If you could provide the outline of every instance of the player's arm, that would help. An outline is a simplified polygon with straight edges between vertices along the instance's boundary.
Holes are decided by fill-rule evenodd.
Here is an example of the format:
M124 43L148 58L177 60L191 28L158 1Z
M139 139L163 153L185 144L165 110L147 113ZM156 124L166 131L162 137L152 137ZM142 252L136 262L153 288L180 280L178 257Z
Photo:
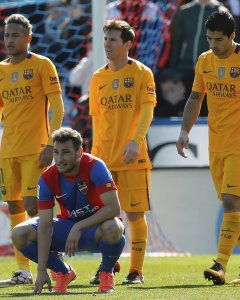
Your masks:
M93 76L90 82L89 99L89 114L91 115L92 119L92 126L93 142L91 152L92 154L96 154L96 147L98 144L98 131L100 127L99 108L98 104L96 100L97 99L96 92L96 88L98 88L98 84L96 79L95 76Z
M2 119L3 106L3 102L1 98L0 99L0 122Z
M195 91L192 91L184 109L181 130L177 143L177 148L178 154L186 158L188 156L184 153L183 149L188 147L189 139L188 135L192 127L196 121L199 115L201 109L202 103L204 97L204 93L200 93Z
M135 161L136 160L139 153L139 149L141 144L144 140L145 138L153 117L154 103L152 102L146 102L141 105L141 109L139 121L134 135L132 139L127 145L124 150L123 155L124 153L124 162L127 163L131 163Z
M46 284L47 284L49 291L51 291L51 282L49 277L47 273L47 263L49 255L51 242L52 238L52 231L53 213L53 209L43 209L45 210L40 210L38 211L39 219L38 231L37 232L38 236L37 241L38 239L38 260L37 277L35 282L35 286L34 293L39 294L40 294L45 283Z
M104 221L112 219L116 217L120 214L120 205L118 197L116 190L110 190L105 192L100 195L100 198L104 205L103 207L99 209L96 213L89 217L85 219L80 221L73 226L69 234L66 242L65 253L70 256L75 255L76 250L77 252L78 244L82 230L93 226L96 225L103 223Z
M46 146L41 153L39 157L39 162L40 167L46 167L50 165L52 163L53 155L52 137L51 136L54 130L56 130L60 128L62 123L64 112L64 108L62 96L60 92L56 92L58 93L51 93L47 95L50 105L52 112L50 126L50 132L48 141Z

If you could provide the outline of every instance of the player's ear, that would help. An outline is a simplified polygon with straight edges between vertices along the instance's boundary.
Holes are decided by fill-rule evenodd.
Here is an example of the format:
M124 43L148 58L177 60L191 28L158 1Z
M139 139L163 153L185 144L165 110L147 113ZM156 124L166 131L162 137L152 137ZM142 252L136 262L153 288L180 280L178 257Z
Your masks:
M80 159L83 153L83 148L81 146L78 151L78 156Z
M31 34L27 35L28 44L29 43L31 43L32 39L32 34Z

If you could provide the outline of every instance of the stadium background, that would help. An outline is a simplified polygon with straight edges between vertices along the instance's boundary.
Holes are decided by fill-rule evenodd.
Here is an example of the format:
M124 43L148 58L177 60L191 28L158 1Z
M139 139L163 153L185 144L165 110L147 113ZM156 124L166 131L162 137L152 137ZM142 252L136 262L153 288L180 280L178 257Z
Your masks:
M180 125L179 120L171 119L160 119L155 116L148 135L150 152L154 167L152 178L152 202L153 212L147 214L150 232L149 241L147 252L156 255L177 255L185 253L212 253L216 251L217 244L218 220L221 213L209 175L207 151L207 124L204 118L197 126L192 145L197 150L190 153L188 161L183 161L176 155L175 144ZM91 143L91 122L88 115L88 100L82 94L81 87L71 86L69 82L69 72L83 57L87 56L91 47L92 17L91 12L92 8L90 0L69 1L47 0L6 1L2 0L0 4L0 59L5 59L5 50L3 42L3 20L12 13L20 13L28 17L33 25L33 40L31 46L31 51L47 56L53 61L58 70L62 87L66 113L64 123L80 131L83 135L85 151L90 151ZM142 7L138 4L142 1L131 0L132 11L126 10L123 3L121 10L123 18L132 25L137 26L137 39L132 51L131 56L141 61L151 68L155 74L166 65L171 45L170 37L175 15L180 4L181 0L158 0L152 1L158 8L156 16L152 19L141 21ZM0 214L0 231L7 233L0 236L0 252L7 254L11 251L9 232L6 216L7 212L5 206L1 204L3 208ZM56 24L49 21L50 14L60 15L59 22L67 22L60 32L56 28ZM172 131L171 138L168 133L170 127ZM208 208L208 212L204 211L204 206ZM72 17L68 19L68 12ZM125 249L126 253L130 249ZM107 3L113 2L108 0Z

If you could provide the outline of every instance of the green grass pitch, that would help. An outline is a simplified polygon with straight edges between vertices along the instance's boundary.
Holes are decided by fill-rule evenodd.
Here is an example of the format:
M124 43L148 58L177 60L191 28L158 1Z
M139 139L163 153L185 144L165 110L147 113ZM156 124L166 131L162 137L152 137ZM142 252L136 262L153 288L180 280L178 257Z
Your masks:
M234 286L227 284L223 286L213 286L211 282L207 281L203 278L203 270L212 265L212 260L213 256L201 255L203 256L170 257L146 257L144 267L145 283L141 285L122 286L121 283L128 271L129 263L129 258L121 257L121 272L115 275L116 287L115 293L109 294L96 294L97 286L93 286L89 284L89 280L94 273L100 260L99 257L87 256L78 256L71 258L65 258L66 261L74 267L77 272L77 279L69 285L68 293L64 295L51 295L45 287L41 295L33 295L33 285L25 286L0 286L0 299L14 299L23 300L41 299L45 300L56 299L62 300L63 299L97 299L115 299L128 300L132 299L136 300L143 299L147 300L152 299L168 299L166 300L181 299L185 300L218 299L228 300L240 299L240 286ZM15 260L11 257L0 257L0 280L7 279L16 268ZM240 256L234 255L230 259L226 276L227 283L238 276L240 263ZM36 265L32 264L32 270L35 278L36 276Z

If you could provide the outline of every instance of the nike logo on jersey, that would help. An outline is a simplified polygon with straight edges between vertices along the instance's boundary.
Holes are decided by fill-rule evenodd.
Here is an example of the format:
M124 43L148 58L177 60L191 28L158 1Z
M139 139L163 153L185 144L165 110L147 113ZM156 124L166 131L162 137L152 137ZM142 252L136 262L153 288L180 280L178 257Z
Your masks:
M131 203L131 207L137 206L137 205L141 203L139 202L137 203Z
M56 199L58 199L62 198L68 194L66 193L62 195L55 195Z
M211 70L209 71L204 70L203 72L204 74L212 72Z
M99 90L100 90L106 86L108 84L104 84L106 85L99 86Z
M228 184L227 187L231 188L234 187L238 187L236 185L232 185Z
M29 185L27 189L30 190L36 189L38 187L29 187Z

